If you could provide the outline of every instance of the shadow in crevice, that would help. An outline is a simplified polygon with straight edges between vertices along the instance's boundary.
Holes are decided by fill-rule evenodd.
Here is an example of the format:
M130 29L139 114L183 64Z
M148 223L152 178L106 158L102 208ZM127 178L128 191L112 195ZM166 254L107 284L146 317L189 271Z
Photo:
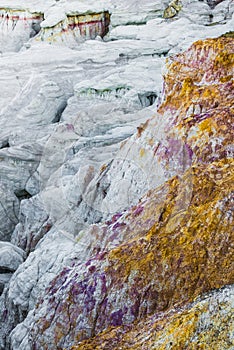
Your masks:
M6 140L4 141L3 141L0 147L0 149L3 149L11 147L10 146L9 142L10 141Z
M17 197L19 201L23 201L22 200L31 198L32 196L29 192L24 189L20 189L22 190L16 190L14 193L16 197Z
M60 107L59 108L53 120L52 119L52 124L59 123L61 119L63 113L67 106L67 101L64 101Z

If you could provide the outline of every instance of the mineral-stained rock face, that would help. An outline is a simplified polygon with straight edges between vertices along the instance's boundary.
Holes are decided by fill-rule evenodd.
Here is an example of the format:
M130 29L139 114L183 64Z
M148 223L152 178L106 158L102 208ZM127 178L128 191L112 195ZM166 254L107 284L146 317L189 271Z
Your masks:
M55 42L60 43L65 41L69 42L71 36L77 41L85 39L94 39L98 36L103 37L108 33L110 21L110 15L108 11L106 11L99 13L87 14L67 15L65 19L54 25L48 25L46 21L42 24L42 29L39 36L38 35L37 40L45 40L49 42Z
M168 313L159 313L135 324L126 326L109 328L104 332L90 340L84 341L79 345L72 347L73 350L114 349L142 349L146 350L151 349L155 350L172 349L179 350L192 349L194 350L203 348L220 350L225 349L231 349L234 341L233 334L233 304L234 296L233 285L206 295L205 298L195 302L182 310L176 309Z
M102 203L103 212L113 212L117 206L128 202L122 198L132 195L136 186L138 193L144 194L145 188L151 188L161 184L172 176L182 172L195 162L205 163L225 157L232 156L233 149L232 142L232 108L233 38L221 38L217 41L209 40L195 43L186 53L175 56L168 63L169 69L165 77L163 102L159 108L157 116L138 128L138 132L123 145L119 151L109 170L100 176L100 188L104 183L108 188L107 193ZM120 190L129 182L128 192ZM127 180L131 176L131 181ZM125 209L124 204L121 209Z
M233 33L222 38L201 41L206 38L214 38L233 30L233 1L162 0L62 0L1 0L0 19L0 233L0 296L0 349L7 350L58 349L77 345L83 339L118 326L123 327L123 343L126 324L131 338L137 324L143 337L146 331L139 322L158 322L159 312L162 317L173 314L173 308L191 308L194 297L233 281L231 272L232 182L233 50ZM169 56L163 89L161 70L165 63L165 56ZM162 18L166 8L169 18ZM187 50L195 40L199 41Z
M171 18L175 16L180 11L182 7L182 5L181 1L177 0L174 0L170 2L168 7L165 10L163 16L165 18Z
M1 35L1 39L2 45L0 49L4 51L9 51L13 50L18 51L24 43L30 38L36 35L40 30L40 24L43 20L43 14L34 12L32 13L26 10L21 9L1 8L0 6L0 17Z
M220 162L214 162L207 166L192 167L180 180L174 178L163 187L148 194L147 201L126 214L125 219L113 225L108 233L109 243L124 232L124 243L96 254L83 265L76 265L67 268L53 281L44 298L32 314L26 319L24 327L29 327L29 342L34 349L46 348L44 349L62 348L82 339L95 335L107 327L125 325L141 319L149 314L166 311L176 306L182 306L202 293L234 282L232 258L233 254L233 218L231 213L233 209L233 164L227 160ZM187 210L183 208L188 188L192 184L191 197ZM21 335L19 325L12 334L15 348L21 344L15 341ZM147 221L153 218L152 228L147 229ZM164 202L155 203L160 195ZM133 231L138 224L141 228Z
M233 287L221 288L234 283L233 266L233 202L234 198L233 135L232 123L233 115L233 88L232 84L234 39L228 36L196 42L184 53L170 58L164 84L164 94L157 114L149 121L138 128L138 132L132 138L138 146L138 155L130 140L123 146L137 163L144 169L144 164L152 163L151 188L136 205L124 212L115 214L106 224L94 225L77 235L77 243L67 261L67 265L52 281L34 310L30 312L24 322L16 327L11 334L12 349L63 349L84 342L72 349L128 349L186 349L191 345L191 349L201 348L203 342L217 349L229 349L233 341L231 315L233 311ZM161 175L161 180L154 183L162 185L152 189L153 178ZM112 165L109 169L104 166L102 170L106 175L118 167ZM211 290L217 290L204 299L193 301ZM88 341L83 340L91 337L95 339ZM118 172L123 171L120 165Z

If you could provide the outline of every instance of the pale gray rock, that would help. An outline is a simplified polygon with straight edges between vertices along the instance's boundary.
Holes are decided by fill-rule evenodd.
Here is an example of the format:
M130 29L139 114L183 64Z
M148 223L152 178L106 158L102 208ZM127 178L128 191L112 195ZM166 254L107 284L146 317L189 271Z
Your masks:
M5 285L7 285L10 280L12 276L12 273L1 273L0 276L0 297L3 292Z
M7 185L1 184L0 187L0 240L6 241L10 240L10 236L14 228L18 221L19 204L19 200L18 199L12 190Z
M35 170L40 160L42 152L42 145L35 143L27 143L12 147L8 147L0 150L0 156L1 166L0 170L1 180L2 184L4 184L19 197L21 197L19 192L24 190L28 180Z
M1 127L0 139L3 143L7 141L15 128L26 128L30 127L32 132L32 127L37 126L42 126L57 122L60 118L62 112L66 106L66 96L64 92L56 82L52 81L48 81L48 77L44 77L39 75L33 75L32 75L20 91L14 98L12 102L2 110L0 123ZM7 129L2 126L8 126Z
M228 0L224 1L198 1L182 1L183 5L182 9L177 16L182 17L186 17L190 19L194 23L202 25L213 25L219 23L225 23L229 19L230 19L232 15L234 10L234 6L232 1Z
M22 264L24 260L25 256L25 254L23 250L16 246L8 242L0 242L0 274L5 272L6 271L11 272L16 271L20 264Z
M19 319L20 318L15 319L15 309L13 305L9 305L7 299L7 295L8 287L9 283L14 271L25 261L26 256L24 251L18 247L8 242L4 242L0 241L0 307L1 311L0 320L1 327L0 328L0 347L4 349L9 332L12 328L12 316L14 320L13 325L23 320L23 318ZM11 325L8 329L8 327L11 323Z
M19 216L19 222L16 226L11 238L11 242L24 250L28 254L33 251L36 245L40 240L50 229L52 225L51 224L49 216L40 200L39 195L34 196L28 200L24 200L21 202Z
M52 228L38 244L36 250L30 254L24 263L20 265L20 266L12 277L9 285L8 298L21 310L26 312L30 309L34 308L35 302L49 284L50 281L54 278L64 265L66 259L74 245L74 241L72 235L65 231L56 232L58 231Z
M100 175L112 161L118 151L120 142L133 134L137 122L146 120L147 113L150 113L153 106L135 113L129 113L125 114L121 107L121 102L118 102L119 109L115 111L116 107L114 103L110 101L101 100L95 101L95 105L85 108L82 112L81 105L85 106L86 100L72 98L68 105L69 113L66 108L63 117L64 123L60 124L55 132L48 141L38 169L41 181L41 187L40 198L52 222L59 228L66 228L75 235L89 223L98 222L103 216L101 209L101 203L105 194L104 188L98 190L98 202L93 206L96 189L96 181L93 188L88 187L94 177ZM74 114L78 104L81 112Z
M1 193L0 214L0 240L10 240L10 235L18 222L19 204L22 199L31 197L31 195L26 189L27 182L37 168L41 155L42 150L41 146L36 143L32 144L26 144L13 147L7 147L0 150L0 161L1 165L0 170L1 184L0 189Z
M219 22L223 23L226 22L231 19L234 12L234 6L233 1L227 0L223 1L222 1L215 6L212 10L211 14L212 18L212 23L216 23Z
M20 264L22 264L25 259L25 252L21 249L14 245L8 242L6 242L0 241L0 296L2 293L5 285L7 285L9 281L12 276L12 273L18 268Z
M4 8L1 4L0 15L0 20L1 32L0 36L1 48L1 52L14 51L19 51L25 42L26 42L40 31L40 23L42 22L43 18L42 14L34 14L27 10L27 6L23 11L16 7L13 11L9 8Z
M52 279L60 272L61 268L65 265L70 252L73 250L74 242L73 237L67 231L59 232L52 228L38 244L36 251L29 254L28 258L20 266L12 277L0 298L0 307L1 311L0 318L0 322L1 326L0 331L0 348L5 349L10 347L9 336L10 332L18 323L22 322L28 313L29 310L34 308L36 300L42 295ZM21 336L25 336L25 332L23 332ZM27 347L22 347L22 349L26 349Z

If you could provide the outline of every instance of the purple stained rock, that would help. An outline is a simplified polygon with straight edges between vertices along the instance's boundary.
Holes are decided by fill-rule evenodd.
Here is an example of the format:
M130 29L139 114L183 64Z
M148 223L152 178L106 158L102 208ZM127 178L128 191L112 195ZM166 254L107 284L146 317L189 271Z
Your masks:
M110 315L111 321L111 325L115 326L119 326L122 325L123 321L123 316L124 314L122 310L121 309L119 310L114 312Z
M139 215L144 209L144 207L142 206L138 206L134 211L133 213L135 217L136 216Z

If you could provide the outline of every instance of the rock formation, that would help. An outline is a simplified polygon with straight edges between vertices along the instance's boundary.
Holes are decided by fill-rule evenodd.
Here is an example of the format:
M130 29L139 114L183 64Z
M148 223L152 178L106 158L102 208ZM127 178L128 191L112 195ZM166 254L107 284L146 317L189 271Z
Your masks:
M233 3L229 1L204 2L192 1L170 2L150 1L115 1L107 2L57 1L48 0L42 5L32 1L5 0L1 10L1 55L0 166L1 189L0 222L0 348L17 350L38 349L174 349L201 348L204 344L215 349L231 349L233 341L233 161L233 33Z
M210 349L232 349L233 337L231 333L233 326L233 288L227 287L206 295L185 308L177 309L167 313L159 313L155 316L148 317L137 324L126 326L111 328L90 340L84 341L79 345L72 347L73 350L114 349L166 349L164 348L173 349L199 349L203 347Z

